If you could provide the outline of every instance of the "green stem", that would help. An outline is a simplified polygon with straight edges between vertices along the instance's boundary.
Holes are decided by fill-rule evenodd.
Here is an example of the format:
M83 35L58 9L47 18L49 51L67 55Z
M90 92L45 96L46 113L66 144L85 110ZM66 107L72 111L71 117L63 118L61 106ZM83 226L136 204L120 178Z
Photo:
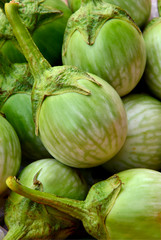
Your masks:
M5 5L5 9L6 15L13 29L14 34L18 41L23 53L26 58L28 62L32 73L35 79L36 78L37 79L41 77L42 73L44 73L45 70L50 68L51 67L47 60L46 60L40 52L38 48L32 39L30 34L27 29L22 22L20 17L18 13L19 3L14 2L14 0L13 0L9 3L6 3Z
M158 8L159 17L161 17L161 0L158 0L157 4Z
M38 203L47 205L70 215L71 216L80 220L83 220L84 218L88 213L86 209L84 209L84 201L74 200L75 199L64 198L58 197L53 194L37 191L39 190L34 190L22 185L17 181L15 177L8 177L6 181L7 186L13 191L33 201Z
M4 240L14 240L12 239L17 240L22 239L22 237L27 233L24 231L24 227L22 226L17 227L19 226L14 226L16 227L12 227L11 230L10 228L6 235L3 239Z

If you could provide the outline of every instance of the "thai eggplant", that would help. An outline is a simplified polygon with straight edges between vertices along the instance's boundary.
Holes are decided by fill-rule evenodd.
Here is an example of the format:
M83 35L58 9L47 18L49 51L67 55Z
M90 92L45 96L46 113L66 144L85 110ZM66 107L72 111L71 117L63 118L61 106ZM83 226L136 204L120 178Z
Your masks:
M2 114L0 114L0 195L2 195L7 189L6 180L8 176L13 175L17 175L18 172L20 167L21 161L21 148L19 140L17 135L14 129L8 121L6 120Z
M144 40L141 32L139 28L125 11L119 7L105 2L101 0L83 0L81 6L69 19L65 30L62 51L62 59L64 64L76 66L83 70L97 75L105 80L113 86L120 96L123 96L131 92L139 82L144 72L146 61L146 52Z
M36 160L40 158L49 157L50 155L43 145L39 137L35 135L35 127L32 115L31 96L31 90L34 82L33 78L31 74L27 63L15 64L10 63L1 53L0 56L0 77L1 81L0 92L1 90L0 99L0 110L4 113L6 118L14 128L19 138L21 144L23 160L25 158L30 160Z
M127 11L127 12L132 18L139 27L141 27L141 28L145 26L150 16L151 8L151 0L104 0L105 2L113 4L118 6ZM74 12L78 10L80 8L81 4L81 0L68 0L68 4L72 11Z
M161 102L157 99L153 97L146 93L140 93L136 94L130 94L122 99L126 110L128 121L128 130L127 137L123 146L119 152L108 162L103 165L108 171L114 173L128 169L133 168L147 168L157 170L161 170L161 129L160 125L161 121L160 122L161 116Z
M6 14L13 28L14 33L29 64L30 68L35 80L32 91L32 103L36 132L40 137L44 145L51 155L60 161L70 166L82 168L86 168L100 165L114 156L121 148L125 140L127 132L127 119L124 107L121 99L115 90L104 80L92 74L84 72L73 66L64 66L52 67L49 63L42 55L34 43L29 33L23 24L18 14L19 3L12 2L5 4Z
M30 32L34 41L44 56L50 63L52 65L62 65L61 52L64 32L66 25L68 19L71 14L71 10L68 7L63 1L59 0L19 0L19 11L23 22ZM5 16L1 8L0 14L0 18L1 24L0 28L1 44L0 50L5 56L9 58L10 61L18 63L26 61L26 60L14 37L11 26Z
M85 200L84 201L72 200L68 198L61 198L52 194L36 191L21 184L13 177L8 177L7 182L9 188L21 195L26 197L36 202L50 206L69 214L72 216L81 220L87 232L95 238L99 240L116 240L120 239L129 240L133 240L140 239L145 240L150 239L157 240L161 238L160 226L161 222L160 216L161 210L161 173L155 170L143 169L132 169L117 173L106 180L98 182L91 187Z
M30 240L41 239L49 240L54 239L64 239L71 234L77 229L79 225L79 221L69 215L59 211L53 208L36 203L13 192L12 192L6 202L5 213L5 222L9 230L5 238L3 239L7 240L30 239ZM21 172L19 176L20 181L25 185L34 189L45 192L49 193L53 193L61 197L68 197L72 199L77 199L82 200L86 197L88 189L87 185L85 181L79 171L71 168L62 164L54 159L41 159L33 162L24 168Z
M144 80L148 87L151 93L158 98L161 99L161 76L160 78L161 70L160 60L161 56L161 43L160 45L161 31L160 29L161 25L161 17L158 17L153 19L148 23L143 32L143 37L144 37L147 55L146 65L144 75Z

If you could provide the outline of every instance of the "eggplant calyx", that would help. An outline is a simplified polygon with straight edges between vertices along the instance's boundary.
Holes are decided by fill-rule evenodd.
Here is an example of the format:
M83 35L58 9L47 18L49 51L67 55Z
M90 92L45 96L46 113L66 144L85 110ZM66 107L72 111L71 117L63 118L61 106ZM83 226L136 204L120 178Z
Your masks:
M96 1L92 0L94 1L88 1L82 2L81 7L73 14L71 16L68 21L66 28L66 30L64 36L63 46L62 51L63 49L62 55L65 56L66 54L68 43L71 37L74 33L75 31L79 31L81 35L84 40L88 45L92 45L94 44L98 34L103 25L109 20L112 19L120 19L128 22L136 28L139 33L141 33L140 29L139 28L134 22L131 18L126 11L117 6L108 3L103 1Z
M42 0L33 0L35 1L27 0L20 0L18 4L19 4L19 13L22 20L24 24L28 29L31 32L33 32L39 25L53 21L53 18L62 16L63 13L60 10L50 7L44 5Z
M122 183L120 179L117 175L113 175L113 176L103 181L101 181L93 185L90 190L85 201L84 207L88 210L89 214L85 216L84 220L83 218L83 223L86 230L89 233L97 239L101 240L102 239L110 239L107 227L106 226L106 219L114 204L120 192L122 187Z
M78 228L79 222L73 218L57 210L56 209L50 212L50 208L45 205L37 203L33 201L28 198L22 197L12 192L7 200L5 212L6 212L5 219L6 224L9 230L4 240L8 240L12 239L16 240L21 239L32 239L30 240L39 239L49 239L53 238L57 240L58 239L64 239ZM38 192L42 190L41 187L36 184L31 187ZM16 182L21 185L19 181L16 178Z
M91 95L91 92L80 85L77 81L81 79L93 82L95 84L99 87L102 85L87 73L78 69L77 67L69 66L57 66L59 67L50 68L44 72L43 76L35 81L32 91L32 97L33 115L35 123L35 132L37 136L38 134L38 123L39 115L42 104L46 97L51 96L53 96L68 93L76 93L81 94L87 96Z
M28 0L24 1L25 0L20 0L18 4L19 6L19 13L24 24L28 29L31 33L37 28L41 25L53 22L54 19L62 16L64 14L61 10L54 8L50 6L43 5L44 1L40 0L36 0L32 1ZM0 29L0 35L1 39L10 40L8 39L13 39L15 38L13 32L13 30L2 8L0 8L0 22L1 20ZM22 3L25 2L25 4Z
M24 63L20 63L12 64L1 54L0 55L0 77L2 80L0 83L0 109L1 109L3 105L11 95L18 93L30 93L32 88L33 84L34 81L29 69L28 64Z

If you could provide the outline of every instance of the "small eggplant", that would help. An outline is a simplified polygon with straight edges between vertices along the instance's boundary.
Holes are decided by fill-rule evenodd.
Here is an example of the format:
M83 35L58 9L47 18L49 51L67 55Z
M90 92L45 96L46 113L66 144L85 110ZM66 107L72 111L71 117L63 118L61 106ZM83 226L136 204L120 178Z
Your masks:
M87 168L97 166L107 161L115 155L121 148L125 140L127 132L127 116L121 99L115 90L104 80L92 74L84 72L73 66L64 66L52 67L49 63L42 55L34 43L29 33L25 27L18 13L19 5L13 1L5 4L6 14L13 28L14 33L28 62L32 73L35 79L31 94L33 114L35 123L36 132L40 137L44 145L51 155L58 160L70 166L80 168Z
M99 240L118 240L122 239L127 240L133 240L140 239L144 240L151 239L156 240L161 239L161 233L160 229L161 221L160 215L161 211L161 173L155 170L143 169L130 169L116 174L107 179L99 182L93 185L84 201L80 201L67 198L61 198L52 194L36 191L21 184L13 177L8 177L7 182L9 188L21 195L27 197L33 201L53 207L70 215L81 220L87 232L95 238Z
M14 129L8 121L6 120L2 114L0 114L0 195L4 193L7 189L6 181L7 177L14 174L16 176L20 168L21 160L21 148L19 140L17 135Z
M151 0L104 0L105 2L113 4L118 6L127 11L127 12L132 18L139 27L141 27L141 28L145 26L150 16L151 10ZM81 0L68 0L68 4L72 11L73 12L77 11L81 5Z
M131 92L136 87L142 76L145 68L146 60L146 52L145 45L141 30L139 28L125 11L119 7L105 2L101 0L83 0L80 9L73 14L72 14L68 21L64 35L62 55L63 64L72 65L78 67L83 70L97 75L105 80L113 86L120 96L124 96Z
M16 240L21 239L25 240L30 239L30 240L41 239L49 240L54 239L64 239L71 234L77 229L79 225L79 221L69 215L59 211L53 208L40 204L34 202L27 198L23 197L19 195L12 191L6 202L5 211L5 223L9 230L4 240ZM33 162L23 169L20 173L19 178L21 182L25 185L34 189L48 193L53 193L61 197L68 197L72 199L82 200L87 196L88 187L85 181L79 171L71 168L62 164L54 159L41 159Z
M128 169L133 168L147 168L157 170L161 170L161 129L160 125L161 121L161 102L157 99L153 97L146 93L130 94L124 97L123 102L126 110L128 121L128 130L127 137L123 146L119 152L109 161L103 165L107 171L114 173Z
M158 98L161 99L161 66L160 62L161 54L161 40L160 42L161 36L161 17L157 17L155 18L154 18L148 23L143 32L143 37L144 37L147 55L146 65L144 75L144 80L148 87L151 93Z

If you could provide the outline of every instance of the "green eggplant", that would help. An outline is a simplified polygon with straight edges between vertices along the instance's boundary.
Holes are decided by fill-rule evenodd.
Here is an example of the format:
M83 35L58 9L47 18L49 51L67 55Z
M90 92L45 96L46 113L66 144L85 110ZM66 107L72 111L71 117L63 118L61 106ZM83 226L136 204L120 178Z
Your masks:
M14 33L23 51L35 80L32 90L32 105L35 124L35 131L40 137L44 145L50 154L59 161L70 166L80 168L87 168L97 166L107 161L115 155L121 148L125 140L127 132L127 116L121 99L115 90L104 80L92 74L84 72L73 66L66 66L52 67L49 63L42 55L34 43L29 33L25 27L18 13L19 5L13 1L4 5L6 14L13 28Z
M68 19L71 14L71 11L67 5L63 1L59 0L33 0L35 1L27 0L19 0L19 6L20 14L26 27L27 27L31 34L34 41L44 56L50 63L52 65L61 65L62 63L61 54L64 32L66 25ZM1 38L0 45L0 50L8 59L14 63L18 63L25 62L26 60L14 37L12 29L2 9L1 8L0 15L1 22L0 31Z
M21 239L26 240L30 239L31 240L46 239L44 240L59 239L65 239L71 234L76 231L79 226L79 221L69 215L59 211L53 208L36 203L26 198L19 195L12 191L6 202L5 211L5 223L9 231L3 240L16 240ZM21 182L25 185L34 189L48 193L53 193L61 197L68 197L72 199L83 200L87 196L88 187L84 179L79 171L71 168L59 162L54 159L41 159L33 162L26 166L20 173L19 178Z
M53 194L37 191L36 191L21 184L13 177L9 177L7 180L7 184L11 190L36 202L55 208L81 220L87 232L95 238L99 240L118 240L122 239L127 240L133 240L140 239L145 240L150 239L157 240L161 238L160 224L161 224L160 214L161 210L161 173L157 171L148 169L139 168L137 169L132 169L123 171L116 174L107 179L94 184L89 191L85 200L84 201L80 201L67 198L60 198Z
M42 143L39 137L35 135L35 127L32 114L31 95L31 90L34 82L33 78L31 74L27 63L23 63L11 64L0 52L0 77L1 81L0 92L1 90L0 99L0 110L4 114L6 118L15 130L19 138L21 144L22 152L22 157L28 161L40 159L45 157L49 157L50 155Z
M7 190L6 179L11 175L17 175L18 172L20 168L21 160L21 148L20 144L19 139L14 129L11 125L4 117L1 113L0 116L0 195L1 195Z
M161 52L161 43L160 45L161 32L160 28L161 24L161 17L157 17L159 18L154 18L148 23L143 32L143 35L145 43L147 55L146 61L146 65L144 75L144 81L147 85L151 93L156 97L160 99L161 99L161 80L160 76L161 72L161 66L160 62Z
M146 49L142 33L139 28L125 11L119 7L100 0L82 0L82 4L78 11L72 14L67 23L64 36L62 51L62 56L63 64L72 65L78 67L83 70L97 75L105 80L110 84L111 84L121 97L126 95L134 89L140 80L144 72L146 61Z
M128 121L128 130L127 137L123 146L119 152L109 161L103 165L105 169L110 172L114 173L128 169L133 168L147 168L157 170L161 170L161 130L160 126L161 112L161 102L157 99L146 93L130 94L122 99L126 110Z
M104 0L105 2L113 4L118 6L127 11L127 12L132 18L139 27L144 27L146 24L150 16L151 10L151 0ZM81 0L68 0L68 4L72 11L73 12L77 11L80 8L81 4Z

